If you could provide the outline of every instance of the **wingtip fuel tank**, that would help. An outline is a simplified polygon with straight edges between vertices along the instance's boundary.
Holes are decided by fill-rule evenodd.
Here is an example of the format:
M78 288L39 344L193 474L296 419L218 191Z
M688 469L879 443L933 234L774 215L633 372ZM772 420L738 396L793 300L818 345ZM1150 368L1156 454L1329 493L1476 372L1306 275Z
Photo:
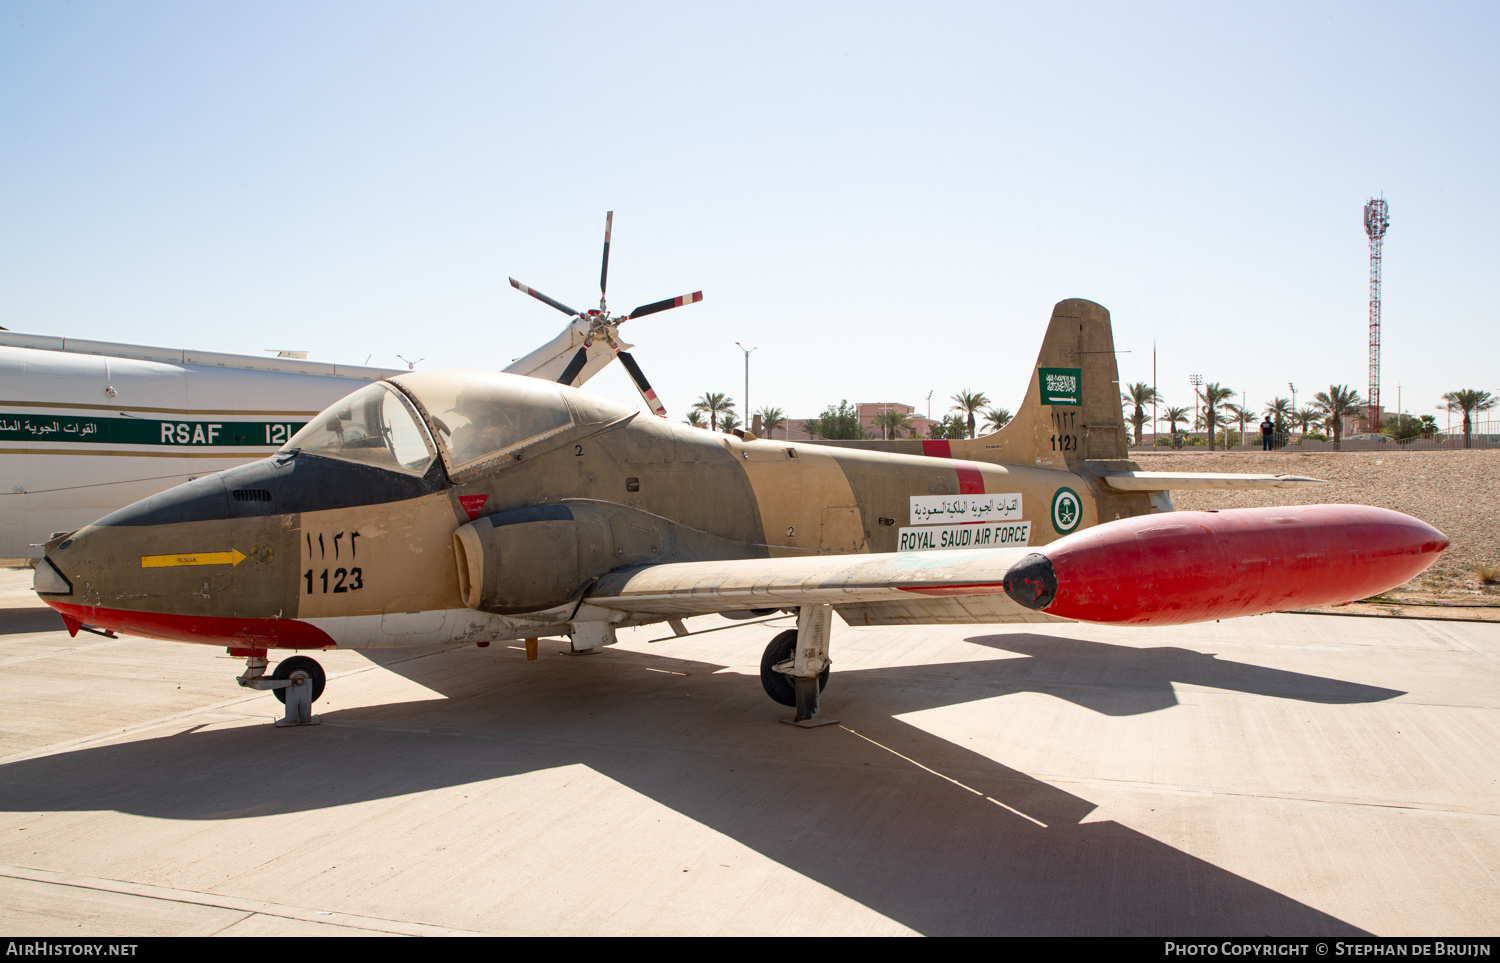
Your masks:
M1425 570L1450 544L1446 535L1424 522L1393 510L1357 505L1319 505L1207 511L1185 511L1120 519L1065 537L1018 562L1006 575L1005 590L1016 603L1055 616L1085 622L1130 625L1173 625L1355 601L1395 587Z

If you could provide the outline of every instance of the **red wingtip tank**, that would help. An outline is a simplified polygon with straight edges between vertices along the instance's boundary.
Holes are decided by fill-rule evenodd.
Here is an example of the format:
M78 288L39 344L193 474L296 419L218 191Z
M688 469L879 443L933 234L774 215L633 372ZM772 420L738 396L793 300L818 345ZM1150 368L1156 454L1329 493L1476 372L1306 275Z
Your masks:
M1058 540L1013 566L1005 580L1005 591L1018 603L1056 616L1083 622L1129 625L1174 625L1356 601L1395 587L1425 570L1449 544L1449 538L1428 524L1394 510L1352 505L1317 505L1207 511L1183 511L1129 518L1106 523Z

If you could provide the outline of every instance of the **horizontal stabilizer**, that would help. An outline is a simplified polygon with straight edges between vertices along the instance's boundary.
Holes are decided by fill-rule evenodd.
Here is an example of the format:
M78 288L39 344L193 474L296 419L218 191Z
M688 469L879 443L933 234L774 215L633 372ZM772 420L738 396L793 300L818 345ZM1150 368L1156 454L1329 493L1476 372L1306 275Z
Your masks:
M1328 484L1327 481L1310 477L1281 474L1187 473L1133 471L1103 476L1102 481L1111 488L1121 491L1157 491L1292 489Z

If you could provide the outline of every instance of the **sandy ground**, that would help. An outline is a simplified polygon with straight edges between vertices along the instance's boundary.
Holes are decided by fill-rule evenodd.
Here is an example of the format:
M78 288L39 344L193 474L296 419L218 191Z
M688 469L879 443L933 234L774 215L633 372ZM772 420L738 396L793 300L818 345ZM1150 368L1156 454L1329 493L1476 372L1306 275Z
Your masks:
M1426 521L1447 534L1453 542L1439 561L1395 596L1439 596L1449 602L1500 603L1500 586L1485 584L1475 570L1482 566L1500 567L1500 450L1407 452L1205 452L1179 453L1131 452L1143 470L1284 473L1322 478L1331 484L1308 489L1240 492L1174 492L1173 503L1179 509L1239 508L1285 504L1358 503L1395 509Z

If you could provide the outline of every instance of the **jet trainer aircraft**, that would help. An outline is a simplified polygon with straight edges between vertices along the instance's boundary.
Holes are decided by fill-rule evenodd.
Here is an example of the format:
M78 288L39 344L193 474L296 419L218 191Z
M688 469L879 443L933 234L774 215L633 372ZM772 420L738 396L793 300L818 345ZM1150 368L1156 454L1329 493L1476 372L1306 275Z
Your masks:
M1171 512L1171 488L1296 487L1317 480L1282 476L1149 473L1128 461L1108 312L1090 301L1057 304L1018 416L998 433L971 441L907 442L897 451L767 441L673 424L559 384L490 372L408 372L366 385L314 418L274 456L161 492L48 544L34 586L70 628L221 645L248 661L240 685L271 689L287 704L288 722L308 722L325 675L311 657L286 657L267 678L269 651L526 641L530 657L540 636L566 635L577 653L609 645L620 627L667 621L682 635L681 617L711 613L795 611L798 626L771 639L762 661L762 685L804 724L819 723L819 691L827 683L833 610L851 625L1014 622L1065 619L1127 624L1177 624L1354 600L1397 585L1426 568L1449 543L1443 533L1400 513L1362 506L1307 506L1210 512Z

